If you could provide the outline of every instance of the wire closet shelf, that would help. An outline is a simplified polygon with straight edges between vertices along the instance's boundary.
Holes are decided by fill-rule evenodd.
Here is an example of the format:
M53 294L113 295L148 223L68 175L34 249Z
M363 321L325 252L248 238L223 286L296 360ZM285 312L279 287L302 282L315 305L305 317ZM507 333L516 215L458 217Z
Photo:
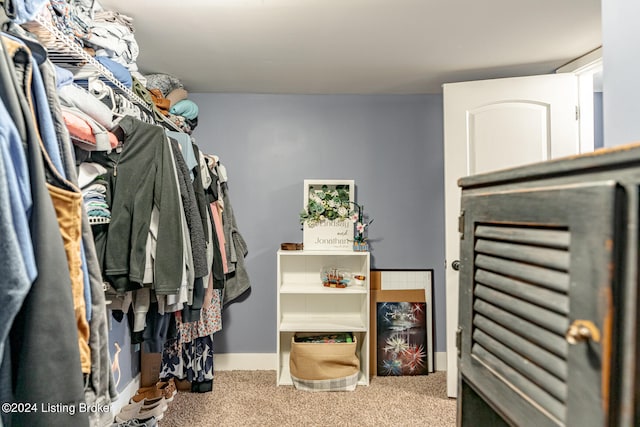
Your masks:
M85 52L81 46L53 25L45 15L41 14L35 18L35 22L41 27L46 30L48 34L39 34L39 37L47 49L47 53L50 60L57 65L73 72L80 68L89 66L99 73L101 77L107 80L121 93L134 103L145 109L145 111L153 116L153 112L150 106L141 98L131 90L125 86L114 76L112 72L105 67L86 52ZM167 118L162 117L163 124L169 126L172 130L183 132L179 127Z

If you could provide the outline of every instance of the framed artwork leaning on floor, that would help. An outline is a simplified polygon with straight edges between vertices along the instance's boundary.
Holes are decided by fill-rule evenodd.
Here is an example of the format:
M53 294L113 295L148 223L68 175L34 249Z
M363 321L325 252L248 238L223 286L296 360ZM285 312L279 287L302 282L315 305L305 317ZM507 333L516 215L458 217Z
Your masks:
M426 302L382 302L378 301L376 309L376 367L378 376L428 375L428 353L426 311Z
M425 375L434 371L432 280L434 270L428 269L415 270L377 269L371 271L370 314L370 329L371 333L370 344L370 376L405 375Z

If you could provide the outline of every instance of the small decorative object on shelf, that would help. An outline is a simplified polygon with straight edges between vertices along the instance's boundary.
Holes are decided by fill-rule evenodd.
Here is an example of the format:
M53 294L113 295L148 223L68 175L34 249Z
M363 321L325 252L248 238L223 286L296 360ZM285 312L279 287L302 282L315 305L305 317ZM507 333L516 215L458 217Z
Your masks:
M367 227L373 222L373 218L367 222L365 222L364 210L364 206L353 202L351 203L356 207L351 217L352 220L355 224L353 247L353 251L369 251L369 247L366 235Z
M365 252L369 250L369 248L368 243L364 242L362 242L354 241L353 248L354 251L363 252Z
M292 243L288 242L286 243L281 243L281 250L290 250L294 251L303 250L303 244L301 243Z
M365 284L365 282L366 276L362 275L354 275L353 278L353 282L354 286L364 286Z
M351 280L351 274L345 270L333 267L323 267L321 270L321 279L324 287L339 288L346 288Z

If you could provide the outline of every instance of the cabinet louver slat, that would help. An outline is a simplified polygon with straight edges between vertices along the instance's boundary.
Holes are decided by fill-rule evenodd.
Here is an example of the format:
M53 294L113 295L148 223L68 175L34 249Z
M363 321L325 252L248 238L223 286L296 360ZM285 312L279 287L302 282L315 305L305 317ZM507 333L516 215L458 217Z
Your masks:
M523 395L533 400L542 410L558 420L564 420L566 412L566 406L562 403L552 397L511 367L511 366L500 359L477 343L472 346L472 354L477 358L483 361L487 368L494 372L501 378L509 378L509 384L520 391Z
M475 276L475 281L486 285L507 294L524 300L564 315L568 314L569 310L569 300L566 294L564 294L546 289L529 283L514 279L481 269L477 269Z
M508 254L512 260L517 260L547 268L565 271L568 269L569 261L569 253L565 251L548 248L543 248L520 244L499 242L480 239L476 241L476 252L502 257Z
M554 354L533 342L532 342L503 326L483 316L477 315L474 320L475 331L491 331L490 335L500 342L509 344L516 352L535 364L540 366L562 380L567 380L568 370L565 358Z
M542 410L558 420L565 420L567 392L567 367L568 345L564 337L569 324L569 296L570 232L566 229L547 228L528 226L510 226L481 224L476 227L474 253L473 327L471 353L473 358L484 364L502 380L509 378L508 384L535 402Z
M532 335L538 334L540 336L539 340L543 343L551 341L558 335L563 335L569 325L567 317L545 309L539 306L500 292L480 284L476 284L474 295L474 311L482 310L477 302L482 300L487 301L496 307L495 311L486 314L494 318L502 317L501 323L511 324L513 328L516 324L522 323L533 330ZM550 347L554 348L558 346L552 343ZM548 336L541 337L546 333L544 332L548 332Z
M539 387L545 392L562 403L566 402L567 392L567 386L565 382L550 373L546 370L532 363L523 356L482 331L483 330L476 329L473 336L474 342L480 344L489 352L496 356Z
M493 271L509 277L527 280L537 285L561 292L567 292L569 287L569 278L567 274L559 271L509 259L482 254L478 254L475 259L475 265L489 271Z
M557 229L523 228L521 227L482 225L476 226L476 237L487 239L513 242L526 243L532 245L538 245L544 247L565 249L569 247L570 243L570 234L567 230Z

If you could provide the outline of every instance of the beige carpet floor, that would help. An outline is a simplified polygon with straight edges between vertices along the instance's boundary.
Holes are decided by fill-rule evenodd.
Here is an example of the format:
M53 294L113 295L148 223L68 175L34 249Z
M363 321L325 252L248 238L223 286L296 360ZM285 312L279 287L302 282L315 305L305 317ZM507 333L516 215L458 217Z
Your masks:
M298 391L292 386L276 386L276 371L219 371L215 373L212 392L202 393L178 392L159 424L160 427L263 426L413 426L448 427L455 426L456 412L456 401L446 397L446 372L437 372L425 376L389 377L373 377L369 386L358 386L354 392L310 392Z

